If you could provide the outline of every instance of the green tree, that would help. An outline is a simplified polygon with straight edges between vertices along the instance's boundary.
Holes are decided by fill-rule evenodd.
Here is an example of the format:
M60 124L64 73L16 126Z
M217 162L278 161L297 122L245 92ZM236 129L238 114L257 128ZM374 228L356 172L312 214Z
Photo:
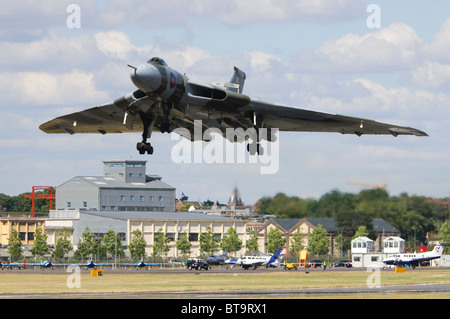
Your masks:
M217 249L219 245L219 241L215 238L211 228L210 226L206 227L207 232L200 235L200 253L210 255L214 253Z
M70 236L70 231L67 227L63 227L62 231L58 233L57 232L57 237L54 251L53 252L53 256L57 258L64 258L64 255L70 252L73 248L73 246L69 238Z
M246 244L246 248L249 250L258 251L259 249L258 242L258 238L255 231L253 230L251 230L250 233L250 237Z
M449 222L446 220L441 226L439 230L438 236L438 240L441 242L450 243L450 231ZM444 249L444 253L447 254L450 252L450 246L448 245L446 245Z
M124 257L125 256L121 242L121 239L118 233L115 232L111 229L109 229L107 233L103 236L101 243L101 246L105 248L101 250L107 255L120 257Z
M299 228L296 232L292 234L292 238L290 244L289 254L292 256L299 256L300 251L304 249L304 243L305 235L301 234Z
M271 228L267 235L267 240L265 244L267 249L269 253L273 254L278 251L280 247L284 246L286 242L286 238L283 238L283 234L282 231L277 228Z
M160 228L156 234L154 236L154 243L152 253L153 260L156 261L157 256L158 257L166 257L167 254L170 249L169 245L170 241L170 240L163 232L162 228Z
M86 227L80 239L77 250L75 252L75 256L83 258L85 258L90 255L92 257L97 254L98 254L99 248L98 242L95 239L94 234L90 231L89 227Z
M138 260L143 260L146 256L145 247L146 249L147 244L143 236L142 232L138 229L137 229L132 232L132 236L130 244L129 243L128 248L130 252L131 257L134 258Z
M291 197L288 196L283 193L277 193L273 198L267 197L260 199L257 205L257 210L265 214L275 215L278 218L299 218L306 217L308 213L307 208L307 202L295 196Z
M45 255L50 253L50 251L47 242L46 243L47 235L43 232L42 228L37 228L35 233L34 236L34 244L32 248L30 250L33 256L42 258Z
M367 227L363 225L361 226L359 226L352 239L354 239L360 237L367 237L369 234L368 230L367 232Z
M324 255L328 253L330 244L329 239L329 237L327 231L323 228L321 224L318 225L318 226L314 228L310 235L309 241L308 244L308 250L311 254Z
M188 259L186 258L190 255L191 251L192 244L189 241L188 234L186 233L182 233L184 234L181 234L176 242L176 248L181 252L183 260L184 259Z
M23 258L23 251L21 247L21 241L19 237L19 233L15 229L11 229L10 234L8 238L8 246L9 244L8 250L7 250L10 255L11 259L11 262L16 261Z
M232 227L230 227L227 232L227 234L222 240L220 244L221 248L224 250L226 249L233 252L240 250L242 247L242 240L240 240L235 229Z

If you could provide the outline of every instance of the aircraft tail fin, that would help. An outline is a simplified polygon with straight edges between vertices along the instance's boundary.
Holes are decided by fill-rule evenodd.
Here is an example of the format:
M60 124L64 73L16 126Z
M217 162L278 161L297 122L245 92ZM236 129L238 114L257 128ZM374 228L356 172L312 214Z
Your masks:
M238 93L242 93L246 77L246 75L243 71L236 67L234 67L234 72L229 82L225 85L226 89L232 92Z
M273 263L285 248L284 246L282 247L274 254L272 256L268 262L266 263L268 264Z
M434 254L438 255L442 255L442 254L444 250L444 246L442 244L438 243L434 248L432 252Z

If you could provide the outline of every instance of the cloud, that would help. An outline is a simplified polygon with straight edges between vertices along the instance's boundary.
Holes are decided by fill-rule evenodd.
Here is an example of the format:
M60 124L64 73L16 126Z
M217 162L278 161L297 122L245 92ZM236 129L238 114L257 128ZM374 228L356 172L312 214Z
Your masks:
M57 74L41 72L6 72L0 73L0 91L4 102L8 101L15 104L34 105L55 105L80 104L110 101L110 96L105 92L97 90L93 81L94 77L93 73L86 73L75 69L70 72L66 73Z
M365 35L347 34L336 40L326 42L318 49L300 52L293 60L299 70L311 72L332 73L342 73L391 72L411 68L417 60L417 51L423 41L417 34L414 29L407 25L402 23L395 23L376 32L364 34Z
M248 1L233 0L227 5L225 10L220 11L219 18L225 23L232 25L240 25L265 22L284 22L288 21L315 22L333 22L345 20L350 20L365 14L365 8L361 2L357 0L330 1L322 0L298 0L294 1L288 0L246 0Z

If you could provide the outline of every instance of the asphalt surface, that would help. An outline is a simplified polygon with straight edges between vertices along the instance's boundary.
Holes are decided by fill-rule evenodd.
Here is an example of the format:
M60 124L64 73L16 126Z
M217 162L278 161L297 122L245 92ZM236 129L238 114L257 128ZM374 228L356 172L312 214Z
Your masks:
M224 298L229 299L279 298L300 298L317 297L332 298L337 295L372 294L379 294L381 299L384 294L405 294L432 293L450 293L450 283L439 283L435 284L398 285L390 286L368 287L313 288L291 289L265 290L214 291L165 293L97 293L93 294L83 293L46 293L44 298L55 299L71 298L86 299L202 299L220 299ZM286 270L280 269L273 269L259 268L255 270L246 270L236 267L234 269L214 268L207 271L203 270L189 270L182 268L164 268L140 269L130 268L126 269L122 268L114 269L109 268L105 269L108 273L121 274L150 273L160 274L161 273L180 274L199 273L254 273L281 272ZM54 269L47 269L43 270L37 267L34 269L3 269L0 273L43 273L66 274L66 270L59 267ZM43 294L25 294L0 294L0 298L7 299L11 298L30 299L34 298L39 299L43 297ZM341 272L339 271L361 271L365 268L334 268L325 271ZM300 270L291 270L298 272L322 272L322 269L302 269ZM437 270L443 268L437 267L431 268L427 267L422 270ZM89 272L90 269L81 268L81 272ZM422 271L418 268L412 271ZM393 271L393 269L386 269L385 271Z

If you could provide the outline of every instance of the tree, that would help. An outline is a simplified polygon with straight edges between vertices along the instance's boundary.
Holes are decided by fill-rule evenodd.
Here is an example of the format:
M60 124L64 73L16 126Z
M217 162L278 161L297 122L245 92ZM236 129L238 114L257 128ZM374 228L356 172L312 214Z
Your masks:
M184 211L188 212L191 207L194 207L194 209L198 209L199 207L196 205L190 203L186 203L182 205L181 205L178 210L180 211Z
M267 235L267 240L265 244L267 249L269 253L273 254L278 251L281 247L285 245L286 241L286 239L282 237L283 235L282 231L277 228L271 228Z
M259 250L258 242L258 238L255 231L253 230L249 232L251 236L249 239L246 244L246 248L249 250L251 250L255 251Z
M308 251L313 254L322 255L324 255L328 253L330 244L328 235L327 231L323 228L321 224L318 225L318 226L314 228L310 235L309 241L308 244Z
M235 229L231 227L227 230L227 234L222 240L220 245L223 250L228 249L226 250L233 251L237 251L241 249L242 247L242 240L240 240Z
M369 231L368 233L366 226L359 226L353 237L353 239L360 237L367 237L369 235Z
M63 227L62 231L57 234L57 237L54 252L53 250L53 255L57 258L63 258L65 254L69 253L73 248L73 246L70 240L69 241L70 232L68 228L67 227Z
M192 245L189 241L189 239L187 233L182 233L184 234L181 234L176 242L176 247L181 253L183 258L186 259L190 254Z
M136 258L138 260L143 260L146 256L145 247L146 249L147 244L143 236L142 232L138 229L137 229L132 232L132 236L130 244L129 243L128 248L130 252L132 258Z
M211 228L210 226L206 227L207 232L200 235L200 253L210 255L214 253L217 249L219 244L219 241L215 238Z
M98 253L99 247L98 242L95 240L94 235L90 230L89 227L86 227L80 239L77 250L75 252L75 256L83 258L89 256L89 255L93 256Z
M291 239L289 253L292 256L299 256L300 251L304 249L304 245L303 242L305 237L306 236L300 233L300 229L298 229L292 236L292 241Z
M101 246L105 248L101 250L104 251L106 255L108 254L111 256L123 257L125 256L121 242L121 239L119 235L111 229L109 229L107 233L103 236L101 243Z
M154 261L156 260L156 257L166 257L167 253L170 249L169 245L170 239L162 232L162 228L159 228L158 232L154 235L154 243L152 252L152 256Z
M18 234L17 230L13 229L11 229L10 234L8 238L8 246L9 244L8 251L9 255L10 254L11 258L11 262L20 259L22 259L23 255L23 251L21 247L21 241Z
M44 233L43 232L42 228L37 228L34 237L34 244L33 246L30 250L33 256L37 258L37 256L42 258L45 254L49 254L50 252L49 248L47 244L46 240L48 236Z
M438 240L441 242L444 242L449 243L450 241L450 231L449 222L446 220L441 226L439 230L438 236ZM446 245L444 249L444 251L447 255L450 251L450 246Z

